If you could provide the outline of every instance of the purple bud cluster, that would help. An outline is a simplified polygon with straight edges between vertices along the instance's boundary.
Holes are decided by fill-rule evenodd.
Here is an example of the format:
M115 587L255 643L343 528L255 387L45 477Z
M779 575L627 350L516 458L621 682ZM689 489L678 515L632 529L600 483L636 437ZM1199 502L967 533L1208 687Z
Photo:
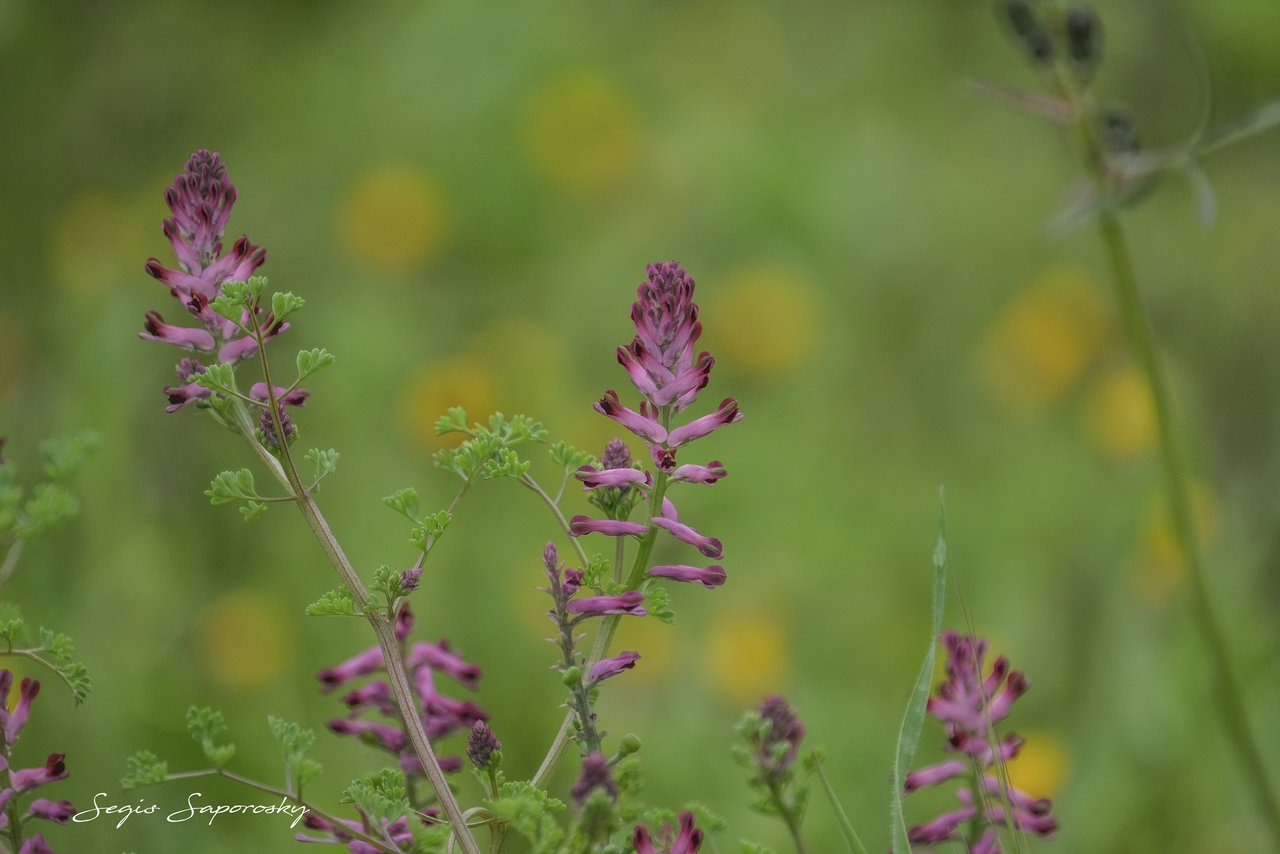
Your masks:
M1016 757L1024 741L1012 733L993 744L989 735L1009 713L1014 702L1028 689L1028 682L1020 672L1011 670L1008 660L1001 655L993 663L990 673L983 677L987 640L947 631L941 636L948 653L947 676L928 700L927 712L945 725L947 736L945 749L959 756L909 773L904 788L906 793L959 778L967 784L956 792L962 807L908 830L909 841L914 847L966 839L964 826L977 820L985 828L971 851L981 854L998 854L1001 850L997 826L1010 826L1041 837L1051 836L1057 829L1057 821L1050 815L1051 803L1048 799L1037 799L1013 787L1003 787L998 774L987 771ZM974 804L974 791L982 801Z
M13 748L29 718L31 706L40 690L40 682L29 678L22 679L17 700L11 702L10 696L14 678L11 671L0 669L0 740L3 751L0 755L0 774L7 772L9 786L0 788L0 829L8 834L11 815L17 814L25 830L25 822L30 819L43 820L65 825L77 811L68 800L57 802L38 797L27 804L25 812L12 810L14 802L40 787L65 779L69 776L64 754L58 753L50 754L41 766L17 770L10 765ZM41 834L37 833L25 839L15 854L54 854Z
M435 685L435 674L442 674L471 690L477 689L482 672L479 667L466 662L450 649L446 639L434 644L419 642L408 645L404 660L425 732L433 742L458 732L470 732L479 723L487 721L489 714L473 702L459 700L440 692ZM348 710L348 716L328 722L329 730L339 734L356 736L397 756L401 768L407 775L420 775L424 772L405 732L390 684L384 679L373 679L343 695L342 700ZM317 676L325 692L331 692L353 681L386 670L382 650L376 645L338 665L320 672ZM395 631L400 644L406 644L415 620L406 602L398 613ZM458 771L464 765L460 756L440 757L440 766L447 771ZM370 719L365 716L375 712L380 718Z

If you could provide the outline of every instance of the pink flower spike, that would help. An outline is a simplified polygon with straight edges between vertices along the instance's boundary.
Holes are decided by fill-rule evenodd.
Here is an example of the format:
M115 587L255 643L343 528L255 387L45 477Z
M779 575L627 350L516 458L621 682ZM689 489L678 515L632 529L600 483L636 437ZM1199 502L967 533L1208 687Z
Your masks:
M721 462L714 459L705 466L694 465L690 464L677 467L671 474L672 480L696 483L714 484L720 479L727 476L727 472Z
M622 468L609 468L598 470L591 466L583 466L575 472L574 476L584 484L584 489L589 490L601 487L612 487L625 486L634 484L640 486L652 486L652 477L645 472L630 467Z
M659 565L650 568L649 575L656 577L660 577L682 582L698 582L708 589L713 589L724 584L727 576L722 566L714 565L703 568L686 565Z
M636 651L624 651L617 656L599 661L590 670L587 682L589 687L621 673L625 670L633 669L640 656Z
M642 535L648 531L648 526L641 523L619 520L602 520L592 519L584 515L575 515L570 521L570 535L576 537L582 536L590 533L601 533L612 536Z
M743 417L735 400L731 398L725 398L715 412L697 419L671 431L667 437L667 443L674 448L703 437L723 426L740 421Z
M602 414L616 421L624 427L649 442L659 444L667 439L667 431L655 420L645 415L627 408L620 403L618 396L613 390L608 390L594 408Z
M631 591L618 596L597 596L570 600L565 607L568 612L588 616L601 616L626 614L640 616L648 613L643 607L644 595L638 591Z

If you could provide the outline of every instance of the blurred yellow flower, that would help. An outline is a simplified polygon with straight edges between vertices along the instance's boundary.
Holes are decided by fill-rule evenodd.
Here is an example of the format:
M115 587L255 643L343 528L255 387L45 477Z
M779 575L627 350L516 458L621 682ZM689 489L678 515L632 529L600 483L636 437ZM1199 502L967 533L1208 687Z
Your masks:
M765 696L780 691L787 669L789 640L787 631L772 612L739 610L720 614L711 621L705 645L705 666L710 683L722 697L737 705L753 704Z
M1051 270L1041 275L1007 305L986 333L978 354L980 374L993 396L1010 410L1022 414L1041 413L1059 400L1076 385L1097 354L1107 323L1106 304L1092 279L1077 270L1062 268Z
M800 368L810 360L821 333L821 310L813 286L795 271L771 265L762 265L738 270L730 274L709 293L709 298L702 315L713 331L706 345L729 370L764 379L772 379Z
M261 687L285 674L294 661L294 634L290 628L292 616L262 593L249 590L238 590L224 595L214 601L197 617L197 644L205 670L213 681L224 688L248 691Z
M1059 735L1051 731L1031 730L1020 733L1026 740L1017 757L1009 762L1007 766L1011 784L1035 798L1055 798L1060 794L1068 773L1069 759L1067 746Z
M1083 415L1083 428L1091 444L1105 455L1115 459L1130 459L1144 455L1154 447L1158 436L1154 406L1145 379L1139 371L1131 365L1110 371L1097 381L1088 394Z
M341 241L357 260L379 271L392 274L409 272L435 259L448 242L451 230L446 203L436 183L418 167L408 164L385 164L359 177L349 190L338 211L337 228Z
M497 406L496 382L492 372L481 362L471 356L461 356L434 363L420 370L409 382L401 406L401 422L404 433L415 445L428 452L457 445L464 438L460 433L438 437L433 426L449 407L460 406L465 409L473 422L487 418Z
M95 294L115 288L124 277L134 277L139 283L146 280L139 274L147 255L161 255L154 242L148 250L147 235L159 239L159 223L151 224L151 219L142 217L137 209L122 202L118 194L95 189L85 191L74 197L56 217L49 239L52 270L58 284L77 294Z
M551 411L551 402L566 376L567 353L563 340L549 329L524 317L506 316L491 321L478 331L472 340L471 350L497 380L497 395L506 414L524 413L537 417L538 413Z
M529 158L536 171L559 187L576 192L595 193L614 189L625 183L636 168L640 131L633 104L616 84L594 71L582 70L549 81L532 94L524 112L523 134Z
M1145 601L1157 605L1165 604L1186 582L1186 565L1171 520L1166 495L1162 492L1153 496L1149 502L1139 552L1133 566L1133 583L1136 593ZM1192 483L1190 487L1191 507L1194 528L1201 546L1206 547L1217 537L1219 513L1217 498L1204 483Z

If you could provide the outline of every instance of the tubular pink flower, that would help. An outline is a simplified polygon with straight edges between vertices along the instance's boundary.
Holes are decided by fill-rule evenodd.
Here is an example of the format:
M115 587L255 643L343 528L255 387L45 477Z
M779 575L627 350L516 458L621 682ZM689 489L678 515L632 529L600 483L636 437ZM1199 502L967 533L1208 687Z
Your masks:
M290 390L277 386L274 390L277 400L289 405L301 407L310 396L310 392L304 389L298 388ZM266 383L259 382L250 387L249 396L253 400L265 402L269 400Z
M4 722L3 727L6 742L11 745L18 739L19 734L29 717L31 703L40 692L40 682L29 678L24 678L21 685L21 693L17 704Z
M617 656L599 661L590 670L587 681L589 686L593 686L626 670L632 669L641 656L636 651L624 651Z
M475 690L483 672L479 666L469 664L456 654L450 651L446 638L435 644L420 642L414 644L405 659L406 668L411 670L424 665L435 671L443 672L469 689Z
M743 417L735 400L731 398L725 398L714 412L672 430L666 438L669 446L675 448L705 436L728 424L740 421Z
M674 831L669 824L664 823L660 832L660 841L663 846L661 851L655 847L654 841L647 827L643 825L635 826L632 837L632 844L636 854L697 854L704 839L704 831L695 827L695 818L691 811L682 811L679 815L680 832L672 839Z
M339 734L366 737L375 742L385 749L392 752L398 752L408 745L408 739L405 732L391 725L376 722L359 720L338 719L330 721L327 725L330 730Z
M49 755L44 766L40 767L15 771L11 770L10 775L11 786L19 793L29 791L46 784L67 778L69 774L65 764L65 754L56 753Z
M148 311L145 316L144 332L138 333L139 338L166 343L185 349L206 351L213 350L216 345L213 337L207 330L173 325L166 323L161 315L155 311Z
M358 677L383 669L384 665L382 650L378 647L372 647L333 668L323 670L316 675L323 686L323 690L327 693Z
M909 793L921 788L938 784L963 774L968 770L968 766L963 760L945 760L939 763L909 772L905 779L904 792Z
M714 565L703 568L686 565L658 565L650 568L649 572L650 576L666 578L682 582L697 582L709 589L713 589L724 584L727 576L722 566Z
M601 616L626 614L640 616L648 613L643 607L644 595L638 591L630 591L618 596L597 596L570 600L565 607L568 612L588 616Z
M575 472L574 476L584 484L584 489L588 490L604 487L614 487L631 485L652 486L652 477L645 472L632 468L618 468L598 470L591 466L583 466Z
M954 834L957 828L976 814L976 810L972 807L964 807L957 810L942 814L930 822L912 827L908 832L909 842L913 845L935 844L957 838Z
M656 420L641 413L632 410L622 405L615 391L609 389L593 407L600 413L614 420L632 432L651 443L659 444L667 440L667 431Z
M677 467L671 473L671 481L681 481L695 483L715 484L719 479L727 477L727 472L721 462L716 459L703 466L688 464Z
M570 535L576 537L583 536L590 533L601 533L611 536L641 535L648 531L648 526L641 523L620 520L598 519L592 519L584 515L575 515L570 521Z
M49 848L41 834L37 833L24 841L16 854L55 854L51 848Z
M41 798L32 801L28 807L27 817L47 820L59 824L65 824L76 812L76 808L68 801L55 802Z
M166 412L173 413L183 408L188 404L209 399L212 395L212 391L195 383L189 383L181 386L165 387L162 392L167 396L169 402L166 408Z
M652 524L665 530L681 541L694 546L705 556L715 559L723 558L723 549L721 541L715 538L701 535L694 529L678 521L678 515L673 503L664 497L662 515L651 519Z
M370 682L358 689L350 692L342 698L342 702L350 709L355 712L370 708L377 708L382 714L391 715L395 714L396 706L389 684L381 679Z

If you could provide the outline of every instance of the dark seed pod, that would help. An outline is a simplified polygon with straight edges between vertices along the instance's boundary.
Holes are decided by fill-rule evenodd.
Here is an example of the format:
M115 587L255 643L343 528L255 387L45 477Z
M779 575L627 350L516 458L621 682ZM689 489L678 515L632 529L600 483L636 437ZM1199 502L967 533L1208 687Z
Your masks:
M1108 151L1113 154L1133 153L1139 149L1140 143L1137 131L1131 116L1125 110L1118 108L1106 108L1098 113L1096 120L1103 143Z
M1101 61L1103 50L1102 28L1101 21L1093 9L1082 5L1070 7L1065 13L1064 25L1068 54L1078 73L1085 77L1091 76Z
M1042 17L1029 0L1001 0L997 11L1008 27L1014 40L1034 63L1045 67L1051 63L1054 55L1053 43L1046 25Z

